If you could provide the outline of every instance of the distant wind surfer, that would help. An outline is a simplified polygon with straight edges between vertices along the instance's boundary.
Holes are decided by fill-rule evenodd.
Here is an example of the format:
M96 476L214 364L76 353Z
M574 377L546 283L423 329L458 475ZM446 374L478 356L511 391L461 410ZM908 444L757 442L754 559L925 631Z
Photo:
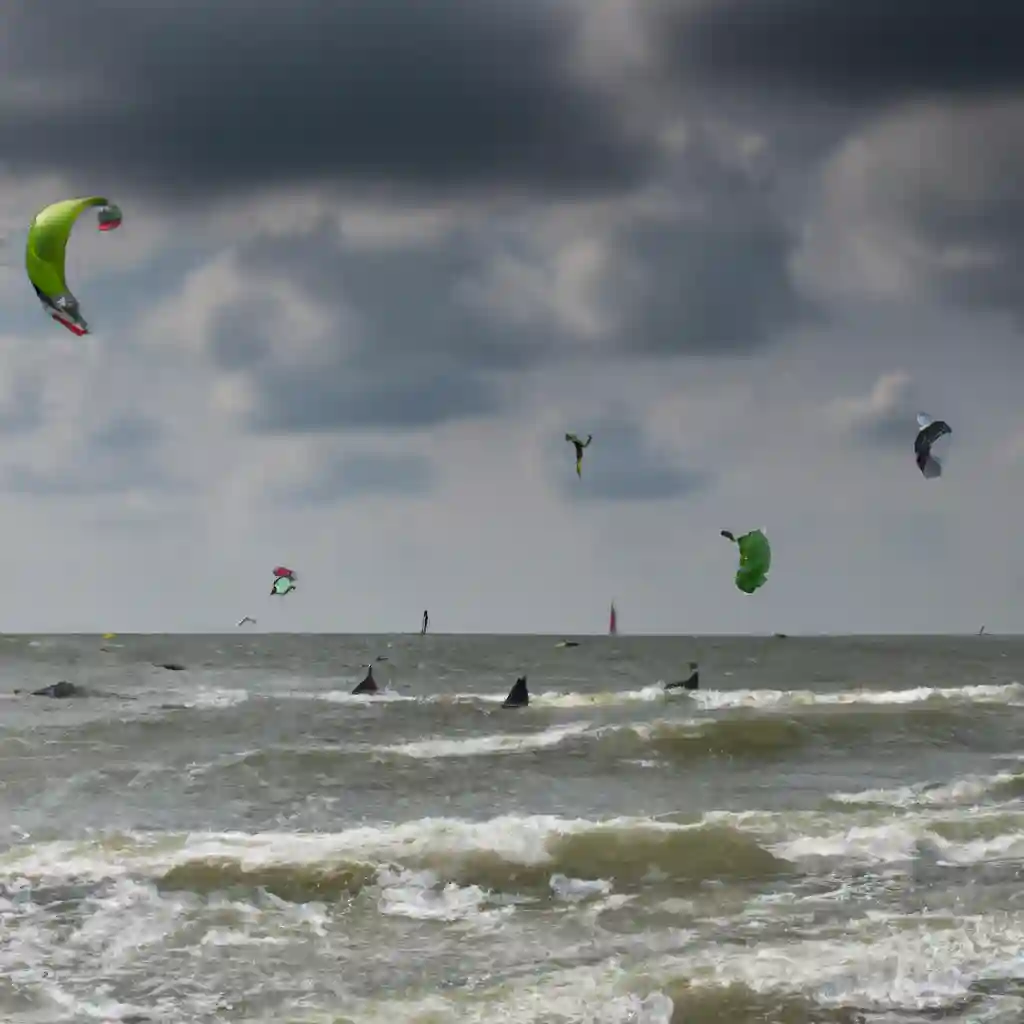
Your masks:
M581 478L581 468L584 450L589 446L592 440L592 435L589 434L585 442L581 442L578 436L573 433L565 433L565 440L574 445L576 458L576 468L577 476Z
M429 623L429 617L428 610L424 609L422 617L421 635L426 635Z

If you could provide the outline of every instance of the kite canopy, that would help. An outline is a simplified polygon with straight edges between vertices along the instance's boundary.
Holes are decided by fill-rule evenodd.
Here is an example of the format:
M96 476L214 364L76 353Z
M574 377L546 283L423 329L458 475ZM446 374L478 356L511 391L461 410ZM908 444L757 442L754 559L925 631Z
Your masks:
M739 546L740 562L735 579L736 587L745 593L750 594L765 584L771 564L771 549L768 539L761 530L752 531L737 538L730 531L722 530L721 535L734 542Z
M80 215L88 208L98 207L98 226L101 231L114 230L122 223L121 210L105 198L97 196L64 200L47 206L36 215L29 228L26 245L25 264L28 277L44 307L51 317L79 336L87 334L90 328L79 312L79 303L68 287L65 267L66 249L72 230Z
M920 428L915 440L915 456L918 467L926 479L933 479L941 476L948 449L951 428L945 421L933 419L924 412L917 414L917 421Z
M283 566L278 566L273 570L274 580L272 587L271 595L283 596L295 589L297 577L293 571Z

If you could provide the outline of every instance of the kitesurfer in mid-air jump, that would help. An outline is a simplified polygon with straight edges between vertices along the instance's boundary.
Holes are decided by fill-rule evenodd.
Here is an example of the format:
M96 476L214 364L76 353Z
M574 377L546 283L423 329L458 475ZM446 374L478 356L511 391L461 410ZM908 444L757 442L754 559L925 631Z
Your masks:
M581 478L581 468L584 450L589 446L592 440L592 435L588 435L586 441L582 442L576 434L572 433L566 433L565 440L573 445L575 449L576 461L576 468L577 476Z

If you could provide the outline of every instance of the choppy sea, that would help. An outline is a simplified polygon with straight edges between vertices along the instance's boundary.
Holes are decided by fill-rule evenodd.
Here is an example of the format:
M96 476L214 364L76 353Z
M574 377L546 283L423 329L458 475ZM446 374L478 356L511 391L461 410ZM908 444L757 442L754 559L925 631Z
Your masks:
M1024 1016L1024 638L701 638L581 637L579 648L556 648L557 637L247 635L0 637L0 1018L12 1024L269 1022L288 1024L499 1022L674 1024L1019 1024ZM65 679L89 695L59 701L17 693ZM701 691L665 695L662 684L686 675L689 660L701 662ZM500 708L517 674L529 674L530 708ZM377 658L378 697L351 697L365 664Z

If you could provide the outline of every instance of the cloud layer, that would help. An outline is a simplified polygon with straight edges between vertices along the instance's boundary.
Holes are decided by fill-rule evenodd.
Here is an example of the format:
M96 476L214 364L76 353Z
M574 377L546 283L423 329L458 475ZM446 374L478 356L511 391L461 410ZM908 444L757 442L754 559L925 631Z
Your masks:
M186 4L58 0L34 6L3 0L0 215L5 234L0 335L0 476L17 545L4 615L11 628L210 629L232 623L264 594L268 567L285 560L303 568L303 592L268 628L413 629L425 604L439 629L600 629L612 592L636 629L675 631L927 630L1013 628L1019 577L1007 564L1021 492L1019 398L1024 251L1024 84L1016 47L1024 17L1014 6L784 0L755 11L732 0L500 0L356 3ZM98 191L124 206L122 230L102 237L83 219L69 246L69 275L96 334L76 341L40 312L19 268L25 225L46 201ZM766 526L778 552L769 587L750 599L732 587L733 555L717 530ZM940 483L921 479L912 457L919 408L952 423L957 456ZM595 434L578 481L565 430ZM184 560L201 568L202 584L177 572ZM119 585L97 593L104 572Z
M3 50L17 87L0 120L4 134L21 139L10 159L16 170L45 170L66 164L71 150L78 174L128 183L144 191L182 199L292 183L355 182L374 189L408 185L421 188L512 187L560 192L614 186L634 180L649 148L606 114L601 98L570 66L578 13L574 5L535 0L510 5L499 0L443 0L414 8L395 0L325 4L310 0L257 6L232 0L210 9L197 4L157 3L136 7L93 0L58 0L44 9L12 4Z

